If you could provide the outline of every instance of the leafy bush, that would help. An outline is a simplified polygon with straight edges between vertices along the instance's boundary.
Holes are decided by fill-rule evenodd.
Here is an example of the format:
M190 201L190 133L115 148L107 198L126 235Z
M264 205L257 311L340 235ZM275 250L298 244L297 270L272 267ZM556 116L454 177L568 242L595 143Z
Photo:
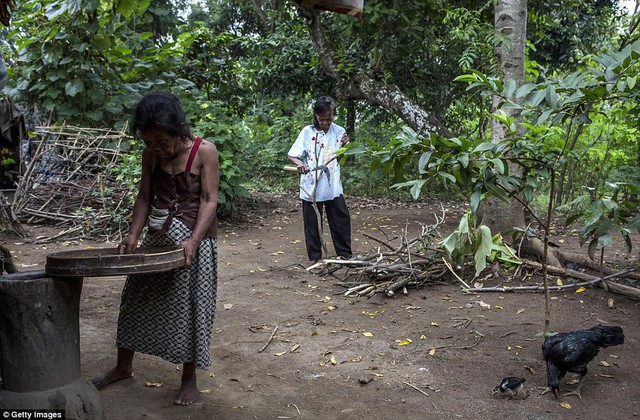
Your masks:
M241 167L251 167L243 165L244 160L242 149L247 132L241 121L227 114L225 108L218 102L202 102L199 107L195 120L194 131L204 139L215 144L218 150L219 158L219 173L220 177L219 184L218 201L222 210L233 216L237 209L236 200L241 197L248 197L248 192L244 184L246 180L246 171Z

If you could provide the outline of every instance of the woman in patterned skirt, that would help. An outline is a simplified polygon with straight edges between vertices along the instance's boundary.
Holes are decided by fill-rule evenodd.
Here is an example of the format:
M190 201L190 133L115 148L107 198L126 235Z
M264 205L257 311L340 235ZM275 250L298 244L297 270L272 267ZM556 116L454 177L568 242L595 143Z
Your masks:
M149 93L134 108L131 127L135 137L141 139L145 145L142 156L142 174L139 189L134 206L131 229L118 246L120 253L134 253L145 224L148 228L142 246L182 246L185 254L185 264L183 268L161 273L128 276L122 294L116 344L118 349L116 366L91 381L99 390L112 382L132 377L134 353L139 352L159 356L170 362L183 364L181 386L174 403L180 405L189 405L196 401L199 392L196 385L196 368L211 366L210 345L215 308L217 280L217 222L216 215L219 178L218 154L215 145L191 134L182 106L176 96L164 93Z

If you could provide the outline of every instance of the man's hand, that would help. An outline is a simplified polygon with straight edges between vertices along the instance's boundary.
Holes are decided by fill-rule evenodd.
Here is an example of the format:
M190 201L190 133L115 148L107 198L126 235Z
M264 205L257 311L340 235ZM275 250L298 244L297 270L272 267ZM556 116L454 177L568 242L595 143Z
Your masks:
M349 141L349 139L347 133L345 132L342 137L341 140L341 146L344 147Z

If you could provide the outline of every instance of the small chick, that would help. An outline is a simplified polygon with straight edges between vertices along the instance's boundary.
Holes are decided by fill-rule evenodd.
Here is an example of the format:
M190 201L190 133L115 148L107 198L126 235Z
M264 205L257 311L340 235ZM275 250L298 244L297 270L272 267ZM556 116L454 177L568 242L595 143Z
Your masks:
M523 384L525 383L526 379L517 377L507 377L502 380L500 384L494 388L491 395L503 398L511 398L519 396L520 392L523 388Z

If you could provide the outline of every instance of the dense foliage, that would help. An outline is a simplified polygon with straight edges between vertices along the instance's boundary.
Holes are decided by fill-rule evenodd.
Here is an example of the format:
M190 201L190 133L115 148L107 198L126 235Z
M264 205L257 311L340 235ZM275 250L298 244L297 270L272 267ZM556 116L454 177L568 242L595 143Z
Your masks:
M491 91L497 89L506 99L517 94L509 82L500 80L498 65L492 53L495 44L505 40L493 30L493 2L443 2L366 0L363 20L322 12L322 28L342 82L363 74L382 86L394 86L416 104L436 116L453 134L422 139L390 110L372 104L364 97L345 96L340 83L328 73L309 35L306 19L293 1L206 0L195 3L145 0L118 2L66 0L20 1L11 25L3 34L1 49L10 69L10 81L3 94L26 109L43 112L47 123L123 128L132 105L148 90L167 90L178 94L186 105L195 131L218 145L221 157L221 204L231 212L237 198L247 194L247 188L295 188L295 180L281 171L288 149L303 124L311 123L311 101L320 94L338 95L339 107L337 122L350 130L353 142L345 155L347 193L396 194L388 188L395 183L412 186L414 198L420 192L436 190L452 195L467 190L474 204L487 188L469 189L474 176L467 170L487 139ZM619 196L637 203L640 156L637 137L637 93L633 75L625 73L625 95L607 89L621 76L602 63L602 52L611 53L635 41L633 28L618 1L566 2L536 0L530 2L527 70L530 120L531 131L546 148L561 143L563 157L556 162L555 205L561 205L585 196L594 198L606 196L614 183L620 190ZM471 72L477 76L485 74L488 91L470 90L455 77ZM534 197L548 195L552 185L540 179L526 193ZM499 158L479 156L483 170L500 173ZM572 103L571 119L561 115L572 90L584 96ZM598 80L597 87L581 86ZM446 192L440 186L457 185Z

